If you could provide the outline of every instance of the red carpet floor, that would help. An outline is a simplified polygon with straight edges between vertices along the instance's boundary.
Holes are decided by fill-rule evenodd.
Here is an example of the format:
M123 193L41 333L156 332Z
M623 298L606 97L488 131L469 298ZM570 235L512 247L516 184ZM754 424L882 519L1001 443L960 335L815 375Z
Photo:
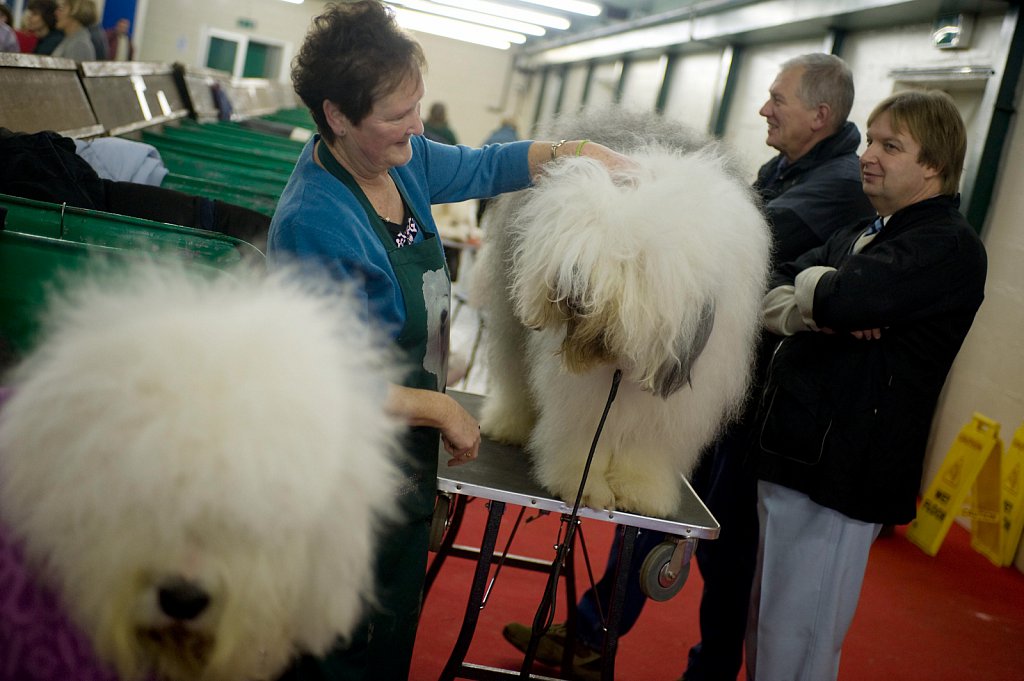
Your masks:
M878 540L873 550L860 605L844 649L839 681L1024 681L1024 575L1012 568L997 568L970 547L968 532L955 524L936 558L928 557L903 537L903 530ZM617 681L672 681L682 674L688 648L698 639L697 608L702 585L698 569L692 569L684 589L668 602L648 604L634 630L621 639L616 668ZM461 626L473 568L470 560L454 558L447 560L426 601L410 678L414 681L437 680ZM504 568L481 615L467 662L517 670L523 656L503 640L500 629L507 621L531 622L546 580L545 575L525 570ZM550 560L559 525L557 516L545 516L520 528L510 552ZM582 526L596 576L601 575L614 529L610 524L587 519ZM486 510L483 500L470 502L456 543L479 547ZM497 546L501 549L518 508L509 505ZM589 585L582 559L577 560L580 590ZM560 602L556 621L564 620L564 603ZM536 667L538 673L551 673L551 669Z

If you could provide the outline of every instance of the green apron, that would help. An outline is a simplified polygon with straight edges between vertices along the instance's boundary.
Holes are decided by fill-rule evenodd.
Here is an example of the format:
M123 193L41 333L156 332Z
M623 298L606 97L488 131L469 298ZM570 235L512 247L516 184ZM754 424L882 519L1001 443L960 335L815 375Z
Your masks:
M408 677L420 608L427 558L429 529L436 492L436 472L439 432L436 428L415 427L405 433L403 470L406 480L396 500L403 512L403 521L384 530L376 556L377 605L353 635L350 644L340 646L323 658L302 657L280 681L401 681ZM438 237L425 231L423 240L398 248L393 238L357 183L321 143L317 153L325 168L336 177L358 198L384 247L400 285L405 305L406 323L395 340L411 370L402 384L407 387L438 391L444 389L448 357L450 280ZM398 177L393 177L406 205L412 210ZM418 226L425 224L412 212Z

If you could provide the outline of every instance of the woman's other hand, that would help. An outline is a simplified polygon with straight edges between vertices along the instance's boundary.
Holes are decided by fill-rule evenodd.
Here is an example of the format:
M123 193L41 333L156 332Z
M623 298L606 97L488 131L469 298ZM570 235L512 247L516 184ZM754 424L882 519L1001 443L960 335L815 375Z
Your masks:
M444 447L452 457L448 466L460 465L473 460L477 457L481 440L480 428L476 419L451 397L443 393L392 385L389 392L386 407L389 412L401 418L410 426L425 426L438 428L441 432L441 440Z

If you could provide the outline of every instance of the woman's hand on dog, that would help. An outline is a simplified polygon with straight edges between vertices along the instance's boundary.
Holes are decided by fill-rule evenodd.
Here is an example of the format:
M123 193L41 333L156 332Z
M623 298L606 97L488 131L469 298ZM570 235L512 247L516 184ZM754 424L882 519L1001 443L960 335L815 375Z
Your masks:
M447 462L449 466L461 465L477 458L481 439L479 423L464 408L448 395L432 391L392 385L386 403L386 408L390 413L403 419L409 426L425 426L438 428L441 432L442 444L453 458Z
M566 140L560 144L556 144L554 150L552 142L534 142L531 146L529 153L530 176L536 179L542 171L545 164L567 156L577 156L590 158L602 164L614 177L627 178L639 170L639 165L631 158L596 142L585 140Z
M640 167L633 159L600 144L591 142L587 142L580 150L578 155L596 160L606 167L610 173L614 174L619 173L634 173L638 171Z

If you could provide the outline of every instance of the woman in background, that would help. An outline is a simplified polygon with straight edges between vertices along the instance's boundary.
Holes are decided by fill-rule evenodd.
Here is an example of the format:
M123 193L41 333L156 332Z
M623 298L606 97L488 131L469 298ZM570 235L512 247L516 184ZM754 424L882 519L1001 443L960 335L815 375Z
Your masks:
M81 0L59 0L56 9L56 27L64 33L64 38L52 53L53 57L72 59L76 61L91 61L96 59L96 53L87 27L96 22L95 5Z
M446 113L446 105L440 102L435 102L430 109L429 115L423 123L424 130L422 135L434 141L453 145L458 143L457 137L449 124Z

